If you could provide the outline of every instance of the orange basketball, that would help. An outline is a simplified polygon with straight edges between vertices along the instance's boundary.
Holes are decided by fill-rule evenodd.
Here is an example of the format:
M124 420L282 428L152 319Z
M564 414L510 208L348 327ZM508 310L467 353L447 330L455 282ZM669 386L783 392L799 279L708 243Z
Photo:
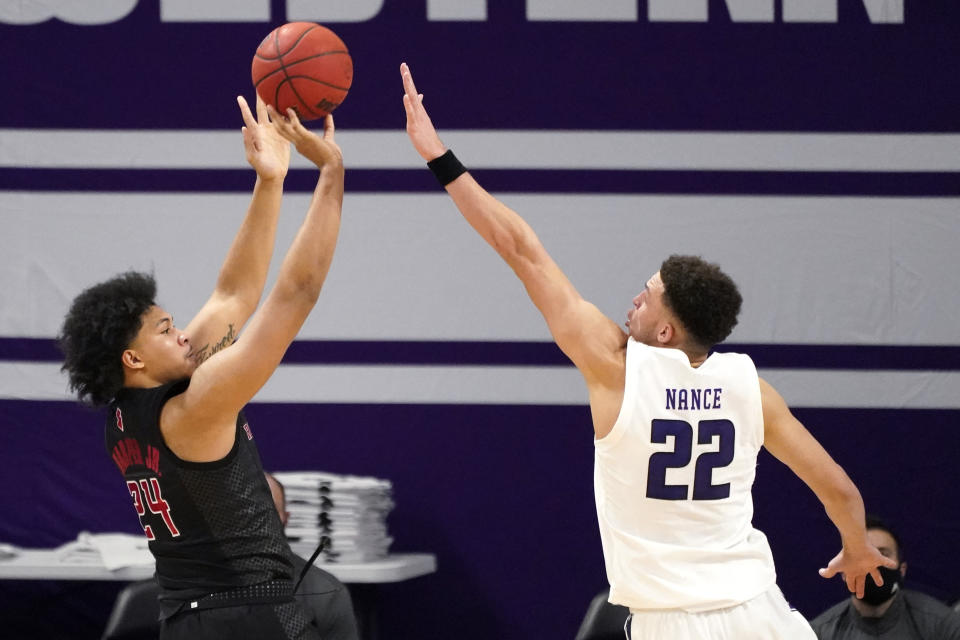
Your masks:
M259 45L253 58L251 71L253 83L258 95L282 114L290 107L294 108L302 121L320 118L331 112L344 100L352 83L353 73L352 59L343 41L331 30L319 24L308 22L291 22L274 29Z

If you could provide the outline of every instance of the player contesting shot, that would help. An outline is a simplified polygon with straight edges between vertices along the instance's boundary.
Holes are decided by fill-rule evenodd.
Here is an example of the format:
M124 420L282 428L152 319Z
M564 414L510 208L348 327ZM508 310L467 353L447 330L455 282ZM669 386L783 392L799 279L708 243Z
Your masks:
M543 316L556 343L581 372L587 386L595 438L595 500L612 603L631 608L627 628L633 640L728 638L765 640L815 638L804 617L789 607L778 587L772 555L766 537L752 526L752 486L761 445L785 464L813 490L841 535L842 550L819 573L826 578L842 573L849 590L862 596L867 576L882 584L877 566L896 566L867 542L863 501L855 485L790 411L778 392L761 378L747 355L711 352L734 328L742 301L736 286L718 267L694 256L670 256L647 281L627 312L626 332L582 297L545 250L528 223L482 188L438 137L406 64L401 65L407 132L412 143L470 225L511 267Z
M334 140L333 116L327 116L322 137L304 128L291 108L284 118L258 99L256 119L241 96L245 156L258 174L251 204L223 264L211 297L182 331L169 313L157 304L154 277L130 271L85 290L73 301L59 336L70 386L86 404L109 407L104 436L108 452L122 473L155 559L161 606L161 639L218 639L229 638L290 639L320 638L316 627L295 599L291 553L242 408L269 379L316 303L334 253L340 225L344 177L342 153ZM305 217L281 265L275 284L258 310L272 254L283 183L289 164L289 141L321 170Z

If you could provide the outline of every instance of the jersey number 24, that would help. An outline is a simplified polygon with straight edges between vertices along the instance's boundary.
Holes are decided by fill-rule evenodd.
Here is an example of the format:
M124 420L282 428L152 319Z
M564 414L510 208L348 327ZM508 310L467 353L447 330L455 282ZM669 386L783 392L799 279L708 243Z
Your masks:
M127 481L127 487L133 499L134 505L148 540L155 540L156 536L151 525L143 523L146 512L145 504L152 514L161 515L163 521L172 537L178 537L180 533L171 516L169 504L162 496L160 485L156 478L150 477L149 482L146 478L138 481Z

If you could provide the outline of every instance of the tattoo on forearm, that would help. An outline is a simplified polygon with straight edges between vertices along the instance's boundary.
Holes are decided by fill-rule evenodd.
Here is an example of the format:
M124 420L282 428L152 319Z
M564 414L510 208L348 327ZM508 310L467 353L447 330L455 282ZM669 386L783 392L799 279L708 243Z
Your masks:
M236 336L233 323L228 325L227 333L216 343L212 346L208 343L197 349L194 355L197 365L199 365L216 353L231 345L236 340Z

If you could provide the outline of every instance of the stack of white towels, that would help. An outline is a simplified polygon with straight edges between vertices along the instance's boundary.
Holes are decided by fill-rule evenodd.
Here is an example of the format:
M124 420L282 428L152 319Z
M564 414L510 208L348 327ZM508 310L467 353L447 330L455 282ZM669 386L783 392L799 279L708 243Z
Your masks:
M277 472L273 474L284 486L287 510L290 514L286 532L292 551L308 559L324 537L327 541L316 562L362 563L385 558L393 539L387 534L386 517L394 506L391 481L378 478L342 475L313 471Z

